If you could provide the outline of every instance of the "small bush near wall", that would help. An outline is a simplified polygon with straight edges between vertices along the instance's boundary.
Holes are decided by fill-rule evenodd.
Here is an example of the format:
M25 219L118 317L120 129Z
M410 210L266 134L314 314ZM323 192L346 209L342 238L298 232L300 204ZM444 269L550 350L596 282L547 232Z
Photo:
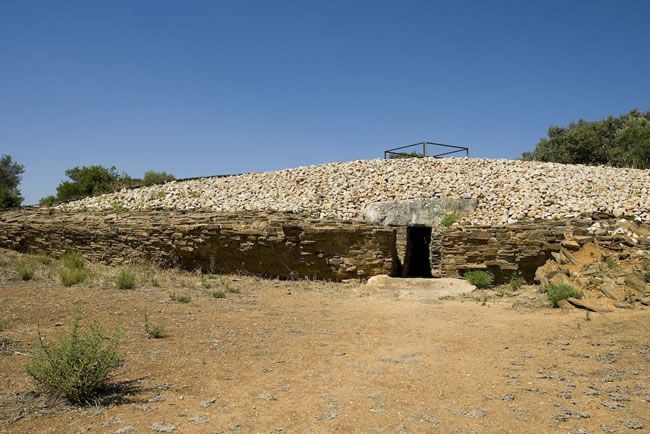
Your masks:
M490 272L478 270L474 270L466 273L464 277L467 282L479 288L484 288L490 286L494 281L494 275Z
M582 295L570 284L551 284L548 289L547 294L548 298L554 308L559 307L559 303L561 300L565 300L569 298L581 298Z
M131 289L135 288L136 284L136 277L132 270L125 269L121 269L118 274L116 281L116 285L118 289Z
M442 218L440 224L445 227L451 227L454 223L458 221L458 217L455 213L451 213L449 214L445 214Z

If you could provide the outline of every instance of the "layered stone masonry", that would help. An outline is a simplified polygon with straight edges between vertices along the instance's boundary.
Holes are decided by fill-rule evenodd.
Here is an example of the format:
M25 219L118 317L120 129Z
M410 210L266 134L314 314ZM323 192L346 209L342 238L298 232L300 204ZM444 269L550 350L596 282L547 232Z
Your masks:
M536 270L555 255L559 254L564 249L576 250L586 243L593 242L608 250L619 251L630 249L643 252L650 257L650 238L635 233L617 226L616 222L595 222L591 220L574 220L570 221L539 221L531 223L495 226L454 226L441 232L438 246L432 240L431 249L432 262L439 261L441 275L450 277L461 276L469 270L480 269L492 272L499 283L505 282L514 274L521 274L528 283L534 280ZM649 225L643 225L641 233L650 233Z
M395 263L394 257L395 235L394 230L359 222L332 220L325 221L300 218L288 213L245 213L229 214L210 212L157 211L137 212L105 212L83 213L36 209L0 213L0 247L26 252L44 252L56 254L72 248L90 259L112 264L127 264L137 262L152 262L165 266L180 266L186 269L200 268L207 272L224 273L246 272L264 276L286 278L303 277L338 280L352 278L363 278L379 274L392 274Z
M230 213L169 211L77 212L54 211L41 208L0 213L0 247L26 252L44 252L55 254L71 249L77 250L89 259L119 265L141 262L148 262L218 273L248 272L263 276L286 278L303 277L337 280L368 277L379 274L400 275L406 255L407 241L407 227L382 227L358 221L305 219L290 213ZM520 274L532 283L536 269L565 248L575 249L588 242L596 242L608 250L635 249L650 257L650 227L642 224L641 236L617 225L583 220L567 221L537 221L532 223L495 226L455 225L449 228L433 227L430 243L430 258L432 275L446 277L462 276L467 270L484 269L493 272L498 282L507 281L515 272Z

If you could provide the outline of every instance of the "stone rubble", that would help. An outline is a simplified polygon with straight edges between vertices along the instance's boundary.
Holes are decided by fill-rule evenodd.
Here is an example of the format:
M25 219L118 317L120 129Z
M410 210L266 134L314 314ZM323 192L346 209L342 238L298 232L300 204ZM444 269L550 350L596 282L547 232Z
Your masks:
M164 209L233 212L257 210L292 212L314 218L361 219L364 207L369 203L396 200L433 198L474 199L478 201L477 210L467 221L474 224L506 224L535 219L561 219L581 216L629 218L646 222L650 221L650 170L521 161L465 158L411 158L388 160L363 160L340 163L332 163L271 172L253 173L229 177L216 177L172 182L162 185L132 189L80 200L57 206L69 210L105 210L110 208L137 210Z

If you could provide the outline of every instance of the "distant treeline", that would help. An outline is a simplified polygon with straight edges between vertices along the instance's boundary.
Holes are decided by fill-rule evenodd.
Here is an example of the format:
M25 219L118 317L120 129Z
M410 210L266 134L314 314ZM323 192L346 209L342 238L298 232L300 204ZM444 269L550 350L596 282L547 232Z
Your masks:
M522 154L523 160L530 160L571 164L598 165L607 165L617 167L627 167L643 169L650 169L650 111L644 113L634 109L628 113L617 117L611 116L605 119L596 121L589 121L581 120L571 123L567 127L551 126L548 131L547 137L540 140L533 151Z
M47 205L81 199L85 197L94 196L111 192L126 188L140 187L166 183L175 179L174 175L165 172L151 171L146 171L142 179L132 177L124 172L119 172L114 166L109 168L99 165L91 165L93 166L76 167L65 171L65 175L70 179L60 183L56 189L56 195L49 196L41 199L40 204Z

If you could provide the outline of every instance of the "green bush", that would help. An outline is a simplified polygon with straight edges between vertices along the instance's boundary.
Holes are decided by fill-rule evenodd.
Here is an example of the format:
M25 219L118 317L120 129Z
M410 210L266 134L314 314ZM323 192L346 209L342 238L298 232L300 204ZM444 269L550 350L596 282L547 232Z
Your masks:
M119 339L116 332L110 337L106 336L102 327L94 323L83 329L79 328L80 316L78 313L73 320L70 335L54 340L51 345L46 345L39 333L40 350L29 362L26 367L27 373L50 394L57 397L63 397L73 404L85 403L90 401L99 394L106 385L111 372L122 365L123 359L118 350Z
M62 284L67 287L84 282L88 276L88 271L85 269L81 269L63 268L59 270L59 276Z
M88 271L86 268L86 262L82 255L74 251L66 251L60 258L61 267L59 270L59 276L63 285L67 287L84 282L88 276Z
M16 265L15 270L16 274L21 280L26 281L30 280L34 277L35 269L33 265L28 262L24 261L19 261Z
M513 291L517 291L518 290L524 285L525 281L521 275L520 274L516 274L511 277L510 282L510 286Z
M611 257L610 256L606 256L603 258L609 269L612 269L617 267L618 265L616 261Z
M478 270L473 270L468 272L464 276L465 280L469 283L479 288L484 288L490 286L494 281L494 275L490 272Z
M142 180L142 184L146 186L161 184L172 181L176 179L174 175L167 173L163 171L157 172L159 171L147 171L144 175Z
M21 165L13 161L12 157L8 155L3 155L0 158L0 209L4 209L18 207L22 203L23 199L18 188L24 172L24 166Z
M136 278L135 273L128 269L121 269L118 273L116 281L116 287L119 289L131 289L135 288L136 284Z
M548 129L548 137L539 141L534 150L523 154L523 159L530 160L554 162L568 164L605 165L646 169L650 168L650 112L640 112L635 109L618 117L610 116L606 119L594 121L579 120L570 124L566 127L552 126Z
M145 322L145 331L148 337L152 339L160 339L164 337L164 329L162 325L158 324L150 323L148 314L145 310L145 316L144 314Z
M23 200L23 198L17 193L0 189L0 209L5 209L16 208L20 206Z
M189 295L182 294L170 293L170 298L172 301L185 304L190 302L191 300L191 296Z
M60 258L61 264L62 262L63 267L71 269L84 269L86 264L84 259L82 255L77 252L73 251L66 251Z
M86 197L108 193L125 188L139 187L149 185L161 184L176 179L173 175L163 172L150 171L146 172L143 179L133 178L124 172L120 172L114 167L109 168L99 165L90 165L92 166L76 167L66 170L65 175L70 179L62 182L56 187L56 195L46 197L40 200L40 205L51 205L57 203L80 199Z
M559 284L552 284L548 287L547 296L553 307L559 307L559 302L566 299L571 298L581 298L582 295L571 285L564 283Z
M453 225L458 219L458 216L454 213L448 213L450 214L445 214L442 218L440 224L445 227L449 227Z
M226 295L224 291L222 290L217 290L209 292L211 293L209 294L214 298L220 299L225 298Z

